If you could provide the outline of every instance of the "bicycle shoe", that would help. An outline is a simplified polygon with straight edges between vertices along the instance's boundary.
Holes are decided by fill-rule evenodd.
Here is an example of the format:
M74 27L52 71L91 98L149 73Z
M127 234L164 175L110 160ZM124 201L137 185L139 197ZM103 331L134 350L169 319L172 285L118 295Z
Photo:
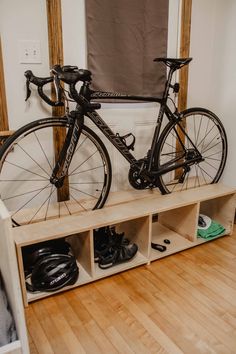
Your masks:
M116 232L114 227L110 228L111 227L103 227L97 230L94 230L94 262L98 262L100 257L106 254L109 250L110 249L118 244L128 245L130 241L126 238L124 238L124 232L120 234Z
M98 264L101 269L106 269L118 264L131 260L136 254L138 250L138 246L134 243L131 243L127 245L123 245L122 241L120 245L115 247L111 247L107 252L101 256L100 257Z
M98 262L100 255L107 251L107 249L110 243L110 235L109 228L107 227L101 227L101 228L94 230L93 234L94 238L94 261L97 262Z
M120 240L123 245L128 245L130 243L129 238L128 240L125 236L124 238L124 232L120 233L118 233L115 231L115 227L111 227L110 230L111 231L111 235L112 243L117 243L117 241L119 245Z

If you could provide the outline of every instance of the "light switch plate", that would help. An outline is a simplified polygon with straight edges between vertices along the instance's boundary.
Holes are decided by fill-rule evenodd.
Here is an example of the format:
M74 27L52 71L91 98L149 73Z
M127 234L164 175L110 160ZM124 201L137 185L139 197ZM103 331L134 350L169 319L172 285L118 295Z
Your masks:
M20 63L42 63L41 56L40 41L38 40L19 40L18 44L19 46L19 57Z

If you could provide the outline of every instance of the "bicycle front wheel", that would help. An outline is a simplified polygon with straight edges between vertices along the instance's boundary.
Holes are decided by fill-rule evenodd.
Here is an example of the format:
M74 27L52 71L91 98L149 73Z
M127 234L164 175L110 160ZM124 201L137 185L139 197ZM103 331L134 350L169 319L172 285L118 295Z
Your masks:
M169 123L163 131L160 138L160 142L155 159L155 168L160 169L169 165L187 161L193 159L195 151L194 145L202 155L203 161L188 165L188 169L179 168L164 174L159 177L159 185L160 191L164 194L175 191L179 191L202 186L218 182L222 174L226 162L227 154L227 140L225 130L221 122L217 116L208 110L200 108L192 108L184 111L181 122ZM178 124L184 126L185 134L181 133Z
M107 151L104 145L98 136L85 125L83 129L69 168L68 173L61 188L57 188L49 181L55 164L55 152L53 140L53 136L56 127L58 132L63 131L64 135L68 128L68 122L66 118L46 118L28 124L15 132L5 143L2 148L0 154L1 167L0 174L0 188L1 198L10 212L12 217L13 222L17 225L28 224L35 222L63 216L75 214L85 211L100 208L104 205L110 189L112 176L110 159Z

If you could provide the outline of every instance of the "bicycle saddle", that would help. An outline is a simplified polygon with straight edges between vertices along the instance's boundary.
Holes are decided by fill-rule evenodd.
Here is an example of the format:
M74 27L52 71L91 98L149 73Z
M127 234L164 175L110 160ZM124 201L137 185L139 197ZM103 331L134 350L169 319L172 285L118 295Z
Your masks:
M185 65L186 65L193 59L191 58L178 58L180 59L174 58L155 58L154 61L161 62L162 62L166 65L172 68L178 69Z

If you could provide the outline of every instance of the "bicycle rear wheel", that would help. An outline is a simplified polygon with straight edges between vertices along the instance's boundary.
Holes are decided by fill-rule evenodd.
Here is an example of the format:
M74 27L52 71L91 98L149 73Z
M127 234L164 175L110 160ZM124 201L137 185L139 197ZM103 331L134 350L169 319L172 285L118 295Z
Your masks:
M110 190L112 175L110 158L104 145L98 136L85 125L83 129L68 171L68 177L65 179L63 188L67 189L66 198L59 197L61 190L50 183L50 177L55 164L55 155L53 143L53 132L54 128L68 130L68 123L66 118L46 118L31 123L23 127L17 131L6 141L1 150L0 155L1 166L0 175L0 192L1 198L10 212L12 217L13 222L17 225L27 224L42 220L75 214L85 211L100 208L104 205Z
M227 154L227 140L225 131L221 122L217 116L208 110L200 108L192 108L184 111L181 123L184 127L186 134L181 137L177 123L169 123L163 131L160 138L160 142L154 162L155 168L160 169L173 163L178 163L193 158L194 150L191 142L195 145L204 158L204 161L189 165L189 171L184 172L183 168L168 172L159 177L159 185L160 191L164 194L176 191L184 190L218 182L222 174L226 162ZM180 142L181 139L183 146Z

